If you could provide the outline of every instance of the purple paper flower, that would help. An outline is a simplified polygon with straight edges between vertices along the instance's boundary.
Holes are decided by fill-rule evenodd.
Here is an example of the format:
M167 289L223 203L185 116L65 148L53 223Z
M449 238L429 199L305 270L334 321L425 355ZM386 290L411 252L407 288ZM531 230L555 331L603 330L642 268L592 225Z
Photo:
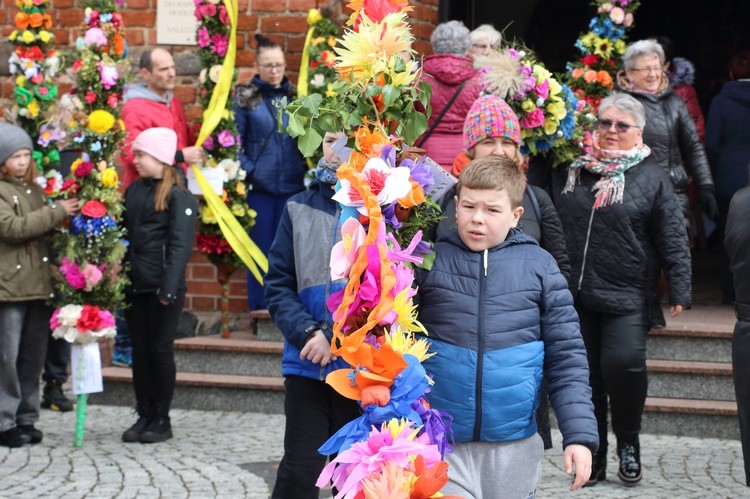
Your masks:
M228 130L224 130L219 133L217 138L219 143L222 147L230 147L235 145L235 137Z
M387 224L391 226L395 229L401 228L401 223L396 216L395 211L396 206L399 202L395 201L390 204L381 208L384 220Z
M211 151L213 151L215 146L213 135L209 135L204 141L202 145L204 149Z
M410 170L410 175L411 179L417 182L422 188L424 192L427 192L434 183L430 168L426 163L423 155L415 163L409 160L401 163L401 166L408 166Z

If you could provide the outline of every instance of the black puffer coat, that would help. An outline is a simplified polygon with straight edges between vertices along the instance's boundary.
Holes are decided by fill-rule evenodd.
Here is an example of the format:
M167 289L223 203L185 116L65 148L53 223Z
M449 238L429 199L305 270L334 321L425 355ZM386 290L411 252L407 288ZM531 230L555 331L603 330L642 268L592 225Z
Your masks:
M652 158L662 167L669 177L680 201L683 213L686 217L691 213L688 196L689 178L693 179L696 188L715 189L704 148L696 130L694 121L681 97L673 92L672 88L665 88L663 92L655 94L647 94L626 90L631 95L642 103L645 109L646 121L642 141L652 149ZM621 74L618 84L624 89L630 88L627 81Z
M130 184L125 193L125 209L124 221L129 242L127 260L130 264L129 276L131 283L128 293L134 294L156 292L159 298L171 302L175 300L178 292L186 289L184 273L192 249L198 206L193 196L186 190L173 186L167 200L168 210L156 212L154 205L154 194L159 181L152 179L141 179Z
M665 270L669 287L669 304L691 307L691 260L684 222L678 200L667 177L650 156L626 172L623 202L593 210L594 196L592 188L601 177L582 168L573 192L557 195L555 200L566 238L572 271L573 293L587 307L604 313L627 314L643 309L647 300L652 299L660 268ZM562 192L565 171L554 177L556 193Z

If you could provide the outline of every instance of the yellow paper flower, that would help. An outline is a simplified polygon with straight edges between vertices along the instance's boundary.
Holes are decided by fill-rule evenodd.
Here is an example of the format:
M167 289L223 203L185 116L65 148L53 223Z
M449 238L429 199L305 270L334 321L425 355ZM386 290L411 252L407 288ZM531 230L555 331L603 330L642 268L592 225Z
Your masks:
M71 173L71 174L75 174L76 168L84 161L80 158L78 158L72 162L70 169Z
M547 117L544 122L543 127L545 134L550 135L554 134L557 130L558 126L558 122L555 118L551 117Z
M386 342L390 344L393 350L404 355L409 354L413 355L421 362L433 356L435 353L427 353L430 345L428 340L424 338L418 338L412 333L406 332L399 326L394 326L391 331L385 333Z
M596 37L595 33L590 31L585 35L581 38L581 42L585 47L589 47L593 46Z
M52 38L52 34L49 32L45 30L41 30L38 34L40 40L44 43L49 43Z
M15 30L9 35L9 39L11 42L15 42L18 36L18 32L19 31Z
M314 37L316 38L312 38L310 43L314 46L324 42L327 39L324 37Z
M535 64L533 68L533 76L536 78L537 84L541 84L545 81L551 79L552 75L548 70L540 65Z
M118 175L115 169L111 168L106 168L101 175L101 184L106 187L116 187L119 181Z
M611 41L605 38L599 38L594 48L594 53L599 56L605 59L610 58L613 47Z
M626 46L625 42L621 39L615 42L614 47L615 51L619 54L624 54L625 50L626 50Z
M326 96L329 97L333 97L337 94L336 93L333 89L333 85L330 83L327 84L327 89L325 93Z
M241 217L245 215L246 211L242 204L238 203L233 203L231 206L231 213L237 217Z
M15 85L18 86L24 86L25 82L26 84L26 79L24 75L19 75L15 80Z
M308 13L307 20L308 25L312 26L313 25L320 21L323 17L320 12L316 9L315 8L311 8Z
M22 41L27 44L31 44L35 39L36 38L33 32L29 30L24 30L21 36Z
M357 31L348 30L341 40L341 46L333 48L337 54L337 68L342 78L346 80L353 79L356 83L367 84L372 78L381 73L389 73L393 79L393 68L392 57L402 51L411 50L411 44L414 38L411 32L404 13L395 13L389 14L383 18L382 22L376 23L369 19L365 13L361 11L361 22ZM412 71L415 61L410 61L407 65L405 78L400 79L405 83L413 81L417 75Z
M89 115L88 122L88 129L99 135L105 134L112 128L115 123L115 117L107 111L101 110L95 110Z
M522 102L521 107L524 112L528 113L534 111L536 108L535 102L530 99L527 99Z
M327 44L332 48L336 46L337 42L336 36L330 35L327 40Z
M244 197L246 194L246 190L244 182L237 182L236 184L235 191L237 195Z
M201 221L205 224L217 224L218 222L210 206L206 205L201 207L200 211L201 217Z
M40 109L38 101L34 99L27 105L27 109L31 118L35 118L39 115Z
M546 108L549 113L558 121L562 119L566 116L567 112L564 101L559 100L549 103Z

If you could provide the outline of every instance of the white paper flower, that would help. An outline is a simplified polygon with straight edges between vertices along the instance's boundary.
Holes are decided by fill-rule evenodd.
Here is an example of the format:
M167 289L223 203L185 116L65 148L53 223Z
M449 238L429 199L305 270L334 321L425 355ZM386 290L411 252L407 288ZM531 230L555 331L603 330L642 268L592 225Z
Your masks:
M388 166L382 158L371 158L367 162L361 174L375 196L376 194L379 206L386 206L408 194L412 188L410 181L410 171L408 167L399 167L393 168ZM333 199L345 206L357 207L362 214L367 214L361 197L348 180L342 179L340 189L334 194Z
M79 305L72 304L63 306L59 309L58 318L59 323L64 326L71 326L75 327L83 309L83 306Z
M226 175L225 181L234 180L237 176L240 169L240 164L238 161L228 158L226 158L219 162L217 166L225 171Z
M209 70L209 77L213 83L219 82L218 81L222 71L222 65L213 65Z

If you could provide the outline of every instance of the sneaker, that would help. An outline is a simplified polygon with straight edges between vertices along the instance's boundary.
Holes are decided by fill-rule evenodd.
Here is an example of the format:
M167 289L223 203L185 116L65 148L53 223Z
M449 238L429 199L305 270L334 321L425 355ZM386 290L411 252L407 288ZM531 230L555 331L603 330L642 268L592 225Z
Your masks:
M37 429L32 425L21 425L17 427L25 434L29 437L29 444L36 444L41 442L43 438L43 432Z
M18 448L30 442L30 437L18 427L14 427L10 429L0 433L0 446L11 448Z
M135 424L130 427L123 433L122 438L123 442L127 442L130 443L135 442L139 442L141 436L143 432L149 424L151 420L148 416L139 416L139 417Z
M54 411L67 412L72 410L74 406L72 401L65 396L62 389L62 382L55 380L49 380L45 385L43 392L41 403L42 408L50 409Z
M146 428L140 435L139 441L142 443L156 443L165 441L173 437L171 426L170 417L158 416L150 422Z
M122 367L132 368L132 356L118 351L115 351L112 356L112 365Z

